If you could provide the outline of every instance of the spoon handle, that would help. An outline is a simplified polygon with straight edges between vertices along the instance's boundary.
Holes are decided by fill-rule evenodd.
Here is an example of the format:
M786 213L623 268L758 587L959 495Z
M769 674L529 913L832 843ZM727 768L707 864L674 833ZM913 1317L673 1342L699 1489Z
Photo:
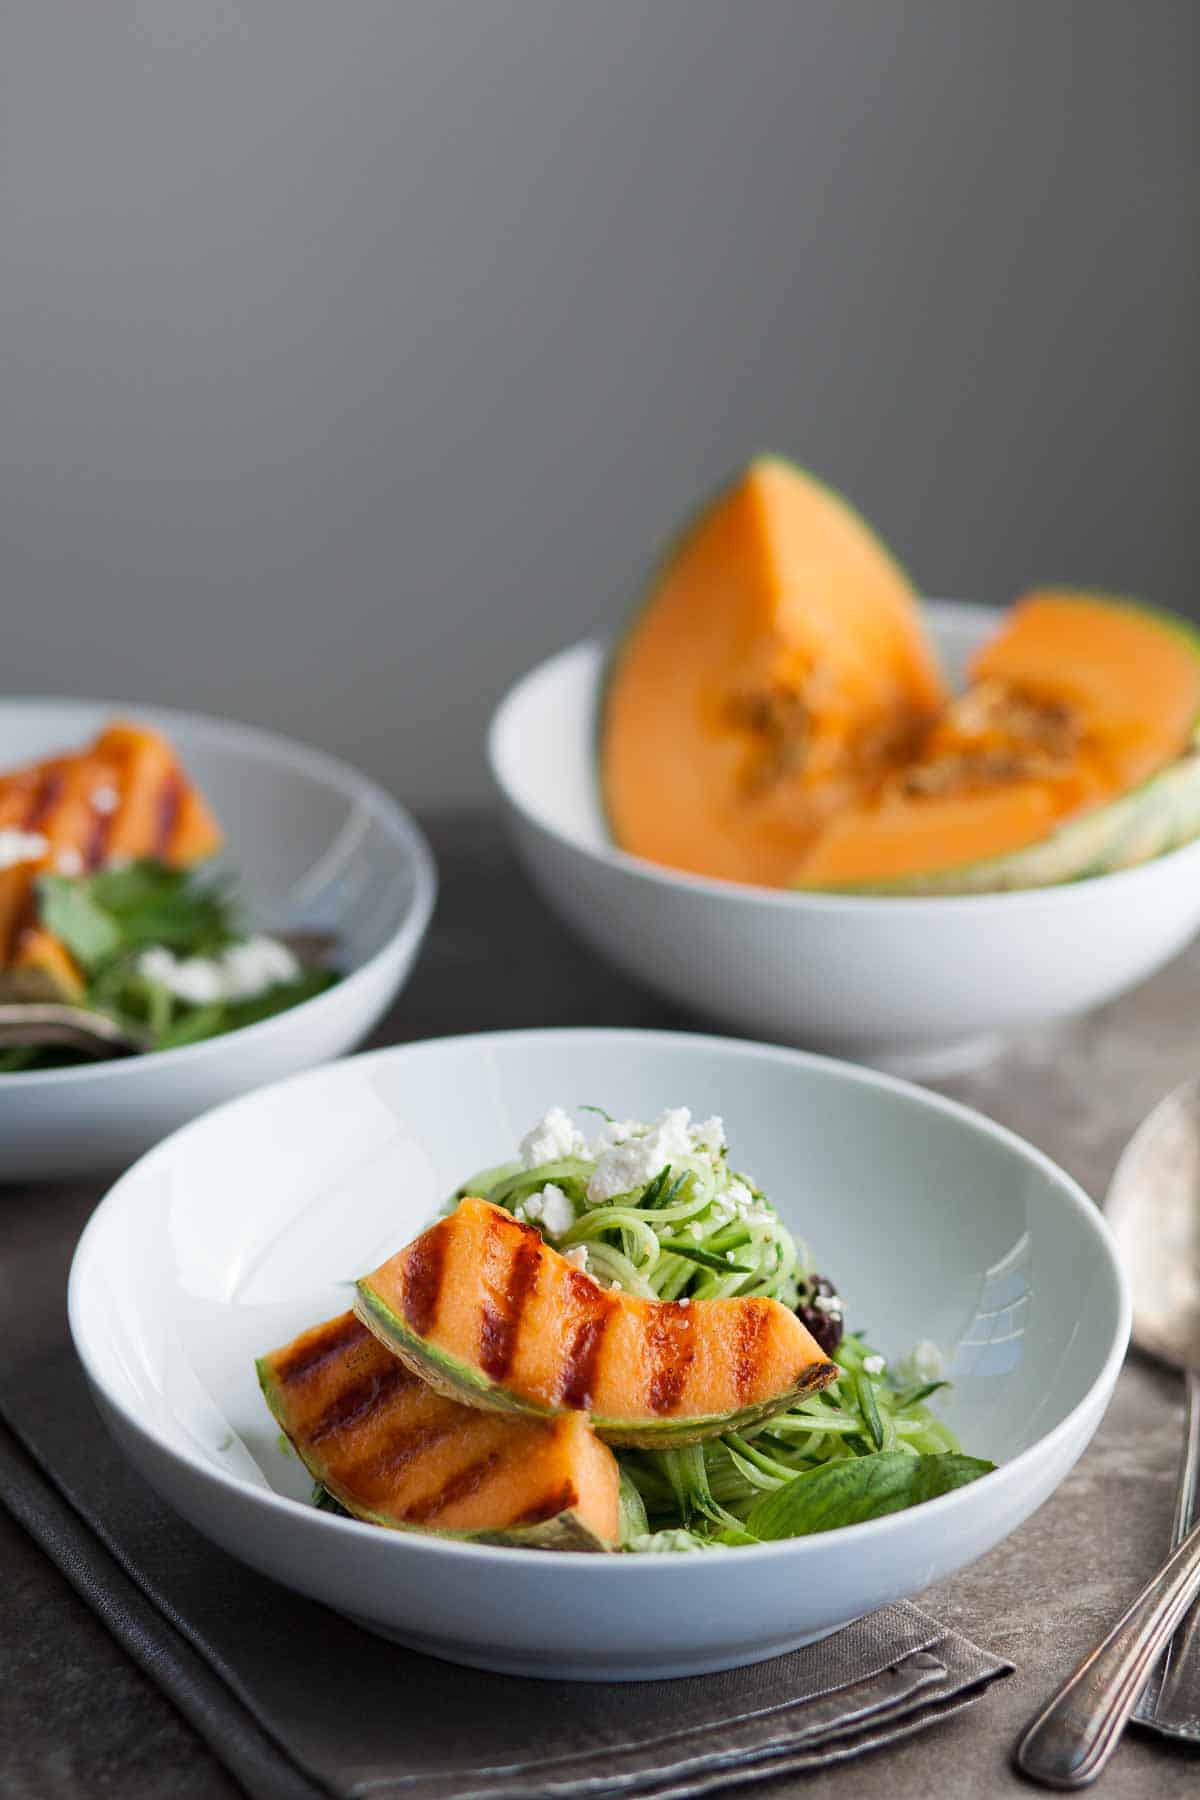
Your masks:
M1015 1761L1021 1772L1045 1785L1068 1789L1084 1786L1096 1778L1105 1766L1165 1644L1200 1589L1200 1530L1198 1526L1186 1537L1100 1645L1092 1651L1028 1728L1017 1746Z

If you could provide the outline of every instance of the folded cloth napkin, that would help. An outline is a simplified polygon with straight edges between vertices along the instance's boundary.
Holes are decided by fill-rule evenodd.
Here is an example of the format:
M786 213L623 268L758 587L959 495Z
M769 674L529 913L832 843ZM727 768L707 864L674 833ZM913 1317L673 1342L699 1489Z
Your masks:
M69 1345L0 1371L0 1408L12 1435L0 1433L0 1497L48 1552L142 1668L161 1685L250 1795L266 1800L312 1800L313 1795L403 1797L407 1800L582 1800L624 1795L681 1796L820 1766L903 1737L966 1705L1012 1668L908 1604L890 1606L816 1644L764 1664L704 1677L636 1684L545 1683L457 1668L387 1643L339 1616L256 1576L207 1543L160 1504L123 1460L98 1419Z

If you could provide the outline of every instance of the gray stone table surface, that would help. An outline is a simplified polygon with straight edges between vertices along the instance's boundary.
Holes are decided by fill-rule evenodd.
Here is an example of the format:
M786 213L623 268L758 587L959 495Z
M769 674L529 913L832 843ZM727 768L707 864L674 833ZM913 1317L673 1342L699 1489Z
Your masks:
M973 1708L897 1747L814 1775L741 1790L746 1796L803 1793L811 1800L902 1800L1031 1792L1010 1770L1008 1753L1021 1724L1113 1620L1151 1572L1166 1546L1182 1422L1180 1383L1136 1361L1127 1366L1097 1438L1067 1482L1029 1522L980 1562L920 1597L932 1612L1017 1663L1017 1673ZM226 1799L238 1789L164 1698L126 1658L35 1545L0 1510L0 1792L9 1800L82 1800L99 1795ZM679 1015L593 960L550 918L519 876L493 819L475 814L437 818L429 825L443 876L438 912L418 971L375 1041L390 1042L471 1030L549 1024L705 1025ZM1148 984L1093 1016L1014 1041L985 1066L937 1085L1031 1138L1100 1198L1123 1140L1160 1095L1200 1064L1200 949L1194 948ZM1193 1795L1200 1775L1198 1757L1133 1730L1120 1748L1102 1787L1112 1800ZM77 1189L0 1190L0 1206L36 1208L47 1221L81 1206Z

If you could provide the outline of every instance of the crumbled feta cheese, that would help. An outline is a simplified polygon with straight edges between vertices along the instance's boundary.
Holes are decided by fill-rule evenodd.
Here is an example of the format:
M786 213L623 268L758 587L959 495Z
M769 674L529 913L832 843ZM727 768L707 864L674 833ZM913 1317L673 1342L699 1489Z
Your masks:
M863 1369L869 1376L878 1376L884 1372L885 1360L881 1355L871 1354L863 1359Z
M566 1260L570 1262L576 1267L586 1272L588 1265L588 1254L586 1245L579 1245L563 1253Z
M144 951L138 961L138 971L148 979L157 983L185 1002L198 1005L215 1003L223 998L222 968L218 959L194 957L180 960L169 950L160 946Z
M754 1197L752 1191L740 1180L735 1179L728 1186L723 1197L724 1201L730 1208L732 1213L745 1217L754 1206Z
M645 1122L636 1120L617 1120L609 1119L602 1122L595 1134L591 1148L593 1155L598 1155L605 1149L626 1142L631 1138L643 1134L648 1128Z
M195 957L180 959L160 945L144 951L138 961L139 972L163 986L180 999L198 1005L252 999L273 987L299 978L300 966L290 948L267 936L254 936L211 958Z
M731 1264L736 1263L737 1259L737 1253L732 1249L725 1252L725 1260Z
M726 1141L723 1119L719 1116L714 1115L692 1127L692 1143L698 1151L716 1158L725 1147Z
M622 1283L618 1280L614 1278L609 1284L610 1291L623 1291Z
M89 802L93 811L102 815L110 815L116 812L120 804L120 793L112 784L102 784L92 791Z
M65 846L56 853L54 860L54 866L57 872L67 877L79 877L84 871L84 859L80 851L72 846Z
M531 1169L546 1163L573 1157L587 1157L590 1153L587 1141L562 1107L552 1107L521 1141L520 1152L525 1167Z
M838 1318L842 1317L844 1309L841 1297L837 1294L829 1295L817 1294L813 1299L812 1304L814 1309L831 1317Z
M537 1193L528 1197L524 1203L526 1216L529 1220L542 1222L549 1236L560 1237L570 1230L575 1221L575 1212L573 1204L563 1190L554 1183L548 1183Z
M903 1379L923 1383L944 1379L945 1372L945 1357L937 1344L929 1340L921 1340L912 1348L897 1366L897 1371Z
M44 856L49 848L48 840L41 833L24 831L14 828L0 829L0 870L11 868L24 863L37 860Z
M691 1301L690 1296L682 1296L676 1303L682 1308L686 1308L690 1307Z
M666 1166L692 1157L695 1153L690 1131L690 1111L686 1108L667 1109L643 1134L611 1145L599 1156L586 1194L591 1205L600 1205L647 1184Z
M231 945L222 955L227 997L234 1000L253 998L272 987L297 980L301 972L297 958L287 946L275 939L264 935L256 935L242 942Z

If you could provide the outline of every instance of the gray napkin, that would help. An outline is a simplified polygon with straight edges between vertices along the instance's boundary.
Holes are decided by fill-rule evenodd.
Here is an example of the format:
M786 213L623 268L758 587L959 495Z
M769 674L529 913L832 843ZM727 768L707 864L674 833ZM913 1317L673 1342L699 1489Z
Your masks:
M748 1669L666 1682L619 1684L538 1682L456 1668L384 1642L326 1609L263 1580L208 1544L160 1504L124 1462L98 1420L69 1345L0 1368L0 1411L14 1435L0 1434L0 1496L139 1663L165 1690L249 1793L264 1800L312 1800L312 1796L405 1796L407 1800L600 1799L609 1795L683 1796L830 1763L910 1734L969 1703L1011 1668L908 1604L888 1607L818 1644Z

